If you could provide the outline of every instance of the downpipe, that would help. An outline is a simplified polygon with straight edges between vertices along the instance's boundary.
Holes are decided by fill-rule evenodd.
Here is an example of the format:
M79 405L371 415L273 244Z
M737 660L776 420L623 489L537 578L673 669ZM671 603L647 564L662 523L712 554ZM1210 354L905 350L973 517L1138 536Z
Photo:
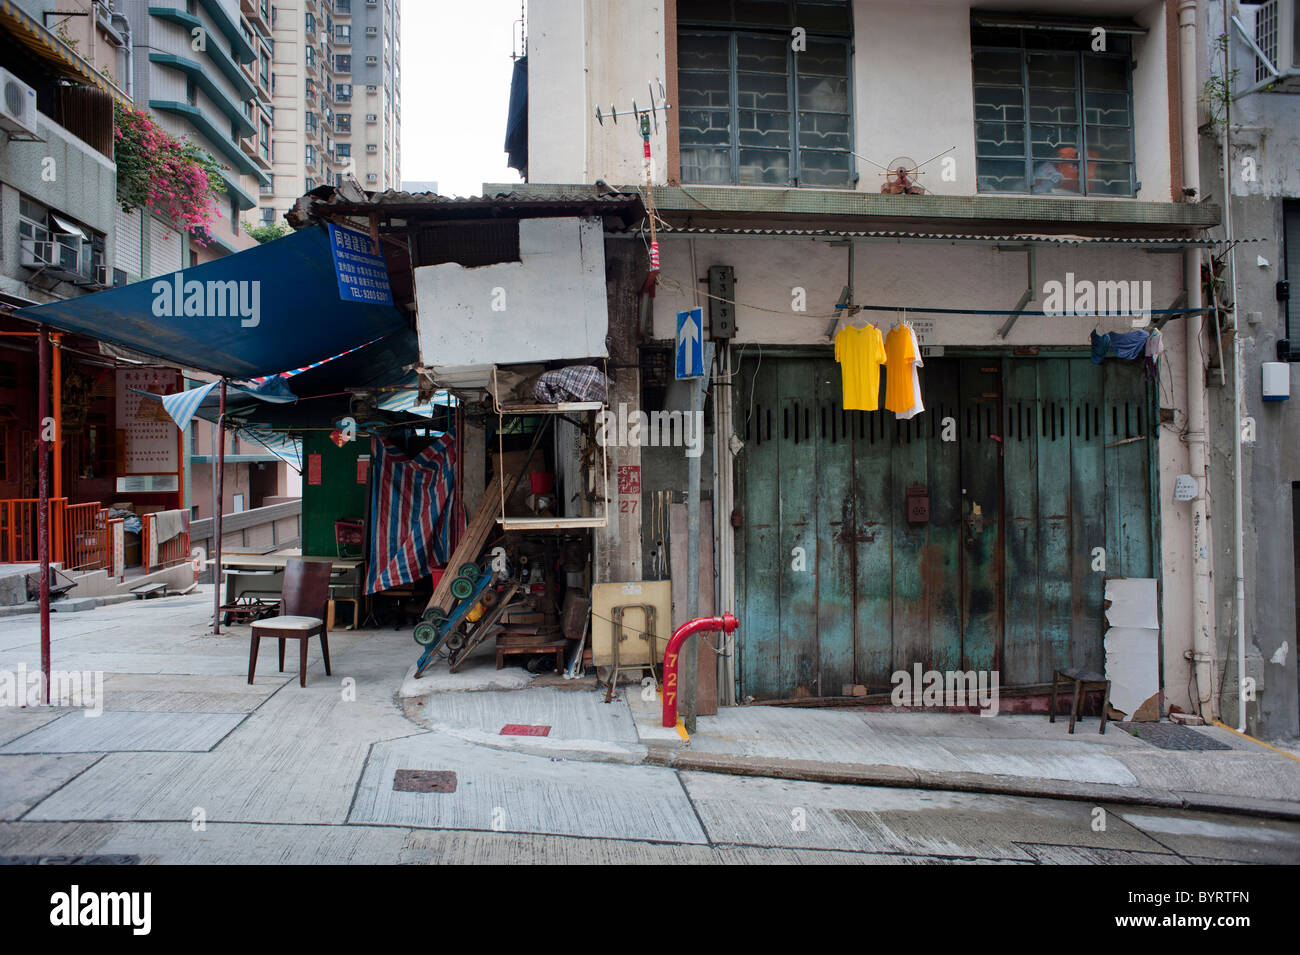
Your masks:
M1206 384L1200 344L1205 320L1202 311L1189 311L1187 321L1185 347L1187 389L1186 428L1190 472L1197 484L1197 493L1191 504L1191 541L1192 585L1190 597L1190 611L1198 711L1207 722L1215 720L1217 707L1213 686L1213 636L1211 630L1210 602L1212 562L1207 523L1206 490ZM1198 49L1197 0L1180 0L1178 5L1181 132L1185 183L1200 192L1197 53ZM1203 304L1200 249L1192 248L1185 252L1184 280L1189 309L1200 309Z
M663 707L662 726L671 728L677 726L677 706L679 687L678 668L681 645L690 637L701 632L722 632L726 634L733 634L738 626L738 619L729 612L719 617L701 617L686 622L675 630L666 647L663 665Z

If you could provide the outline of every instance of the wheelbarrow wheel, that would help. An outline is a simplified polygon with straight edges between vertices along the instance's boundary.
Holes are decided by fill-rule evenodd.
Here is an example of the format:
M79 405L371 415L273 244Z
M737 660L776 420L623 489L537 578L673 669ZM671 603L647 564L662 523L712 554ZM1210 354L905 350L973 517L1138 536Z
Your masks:
M446 647L448 651L454 651L459 650L464 644L465 638L461 633L456 633L449 636L446 642Z
M462 600L471 596L474 590L474 580L463 576L455 578L450 587L452 595L458 599Z
M428 646L434 643L437 638L438 632L438 628L431 623L423 621L415 626L413 634L414 641L419 645L424 646Z
M479 566L472 562L468 562L460 566L458 573L458 577L467 578L472 581L476 581L480 575L481 571Z
M424 611L421 618L423 622L433 623L436 627L440 627L447 621L447 614L441 608L435 607L430 607Z
M498 592L490 588L484 591L480 599L481 604L485 610L494 607L498 602L500 598Z

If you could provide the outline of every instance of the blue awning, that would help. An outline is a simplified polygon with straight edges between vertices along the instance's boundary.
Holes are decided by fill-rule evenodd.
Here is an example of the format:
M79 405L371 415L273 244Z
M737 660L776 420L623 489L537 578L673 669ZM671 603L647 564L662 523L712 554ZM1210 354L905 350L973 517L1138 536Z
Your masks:
M342 299L328 232L323 226L309 228L220 259L115 289L15 311L16 317L125 347L166 361L233 379L250 379L308 365L409 328L406 318L392 305Z

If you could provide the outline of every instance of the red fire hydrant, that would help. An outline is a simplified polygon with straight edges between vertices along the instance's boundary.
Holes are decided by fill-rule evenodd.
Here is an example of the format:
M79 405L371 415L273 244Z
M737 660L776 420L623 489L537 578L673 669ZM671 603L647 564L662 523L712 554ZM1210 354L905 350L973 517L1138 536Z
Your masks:
M679 649L687 638L699 632L714 632L721 631L727 634L733 633L738 628L738 619L729 612L720 617L696 618L685 623L675 630L666 647L663 668L664 681L663 696L663 711L662 726L667 727L675 727L677 723L678 667Z

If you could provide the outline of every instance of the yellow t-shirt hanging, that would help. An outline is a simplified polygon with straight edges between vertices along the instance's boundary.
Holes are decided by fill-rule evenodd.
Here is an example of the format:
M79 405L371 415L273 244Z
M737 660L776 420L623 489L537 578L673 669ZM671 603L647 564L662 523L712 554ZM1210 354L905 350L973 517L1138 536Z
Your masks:
M841 365L843 384L843 409L848 410L876 411L879 406L880 368L886 361L886 351L881 333L874 325L861 328L846 325L837 335L834 342L835 358Z
M889 369L886 380L885 408L896 413L905 413L914 405L915 397L912 369L912 364L918 357L914 347L911 333L906 326L900 324L892 329L885 338L885 351Z

